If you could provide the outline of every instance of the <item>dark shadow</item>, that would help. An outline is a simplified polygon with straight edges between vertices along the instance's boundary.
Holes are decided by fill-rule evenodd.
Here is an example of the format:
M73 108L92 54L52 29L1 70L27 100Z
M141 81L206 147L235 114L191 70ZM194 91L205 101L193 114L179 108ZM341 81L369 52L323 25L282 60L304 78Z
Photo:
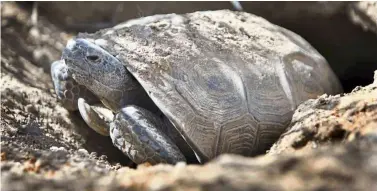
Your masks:
M290 9L294 2L242 2L245 11L261 16L273 23L286 28L300 35L321 53L325 57L340 80L344 88L345 92L350 92L356 86L364 86L370 84L373 80L373 71L377 70L377 34L370 31L366 31L361 27L353 23L347 14L346 8L349 4L345 3L340 9L343 11L336 11L335 14L317 14L304 12L299 15L297 10L292 13L287 12L286 8ZM301 7L306 5L308 7L315 2L297 2L296 6ZM328 2L330 7L338 2ZM278 11L273 13L270 11Z

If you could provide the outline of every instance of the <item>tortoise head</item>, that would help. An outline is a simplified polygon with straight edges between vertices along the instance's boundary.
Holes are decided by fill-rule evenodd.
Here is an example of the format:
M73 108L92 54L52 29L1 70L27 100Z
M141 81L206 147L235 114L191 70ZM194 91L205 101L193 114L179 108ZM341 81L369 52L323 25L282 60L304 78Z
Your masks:
M85 39L75 39L68 41L66 48L63 50L62 59L64 59L70 73L75 81L80 84L85 86L90 90L103 102L112 110L118 110L122 105L124 95L126 90L129 89L133 82L132 76L118 59L99 46Z

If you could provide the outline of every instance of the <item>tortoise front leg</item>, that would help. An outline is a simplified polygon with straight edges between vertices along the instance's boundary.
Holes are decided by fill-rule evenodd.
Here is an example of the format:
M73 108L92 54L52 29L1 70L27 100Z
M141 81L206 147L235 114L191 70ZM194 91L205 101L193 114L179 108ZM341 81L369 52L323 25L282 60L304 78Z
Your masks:
M98 133L105 136L109 136L110 123L112 122L114 116L112 111L101 104L91 105L88 104L85 99L79 97L78 102L78 108L81 115L83 119L90 128L91 128Z
M80 97L85 99L90 104L96 103L100 103L99 99L91 92L84 86L78 84L71 76L68 72L68 68L64 60L59 60L52 63L51 68L51 75L55 91L59 100L65 108L71 111L74 111L78 109L78 100Z
M110 136L114 145L118 148L132 160L136 163L139 164L147 162L152 164L163 163L167 163L174 164L180 161L186 161L184 156L174 142L161 130L164 125L160 118L151 112L138 106L131 105L123 108L115 117L110 126Z
M90 127L98 133L105 136L109 136L109 124L113 117L108 114L113 115L112 112L104 107L103 106L98 98L84 86L78 84L71 76L68 72L67 66L64 60L54 61L51 67L51 75L55 90L58 98L62 105L67 109L72 111L79 110L82 117L89 127ZM97 104L99 106L91 106L87 103L93 104Z

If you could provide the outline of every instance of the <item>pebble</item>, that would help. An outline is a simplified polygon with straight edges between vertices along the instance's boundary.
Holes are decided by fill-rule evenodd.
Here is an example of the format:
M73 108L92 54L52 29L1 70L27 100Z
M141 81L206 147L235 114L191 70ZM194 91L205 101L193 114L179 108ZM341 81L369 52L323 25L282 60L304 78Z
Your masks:
M80 149L76 152L78 152L78 154L87 155L89 155L89 152L85 149Z
M63 147L59 147L53 146L49 148L51 149L50 150L54 152L61 151L67 152L67 150Z

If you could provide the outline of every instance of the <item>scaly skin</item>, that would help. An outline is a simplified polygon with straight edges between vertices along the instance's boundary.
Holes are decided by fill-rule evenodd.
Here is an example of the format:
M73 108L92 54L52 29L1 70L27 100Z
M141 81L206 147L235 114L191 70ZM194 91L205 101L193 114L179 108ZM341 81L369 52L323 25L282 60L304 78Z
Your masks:
M77 83L71 76L68 72L68 68L63 59L52 63L51 68L51 73L53 84L54 82L55 91L59 99L63 106L69 110L73 111L78 109L78 104L77 102L79 97L85 97L86 101L92 104L99 102L98 98L84 86Z
M58 97L67 108L73 110L78 109L84 120L89 126L97 132L103 135L110 135L114 145L133 160L137 164L148 162L152 164L161 163L176 163L180 161L186 161L185 157L177 146L172 140L163 121L162 118L151 112L157 110L155 106L141 86L117 59L98 46L90 42L83 39L76 39L68 42L67 46L63 52L62 59L53 63L51 71L56 92ZM94 102L92 98L97 98L102 102L104 106L116 113L114 120L110 122L100 111L93 109L89 102ZM186 148L180 144L180 148L186 152ZM182 143L182 139L178 142Z

